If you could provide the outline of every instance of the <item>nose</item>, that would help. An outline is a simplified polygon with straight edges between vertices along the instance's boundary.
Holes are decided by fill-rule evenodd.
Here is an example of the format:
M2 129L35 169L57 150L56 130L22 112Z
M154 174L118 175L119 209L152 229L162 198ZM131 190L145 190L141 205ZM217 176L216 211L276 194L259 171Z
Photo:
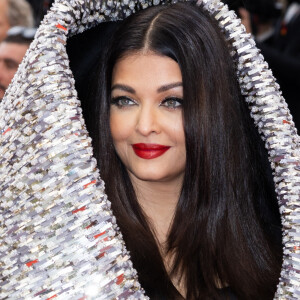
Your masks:
M136 129L141 135L146 136L150 135L151 134L157 134L161 132L159 122L158 113L158 109L155 107L148 105L141 105L137 118L136 125Z

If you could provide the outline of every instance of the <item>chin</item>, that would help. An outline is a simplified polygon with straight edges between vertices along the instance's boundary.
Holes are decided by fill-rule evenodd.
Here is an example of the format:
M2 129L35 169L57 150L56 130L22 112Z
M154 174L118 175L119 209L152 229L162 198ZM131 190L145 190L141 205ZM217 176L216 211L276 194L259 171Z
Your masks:
M157 182L164 181L166 178L166 176L164 176L161 174L156 174L158 173L152 174L148 172L136 173L135 172L131 174L133 175L133 176L142 181Z
M165 182L172 181L180 176L180 174L170 174L169 172L165 172L161 169L157 170L158 169L154 170L145 169L143 170L136 170L130 171L131 175L141 181L154 182Z

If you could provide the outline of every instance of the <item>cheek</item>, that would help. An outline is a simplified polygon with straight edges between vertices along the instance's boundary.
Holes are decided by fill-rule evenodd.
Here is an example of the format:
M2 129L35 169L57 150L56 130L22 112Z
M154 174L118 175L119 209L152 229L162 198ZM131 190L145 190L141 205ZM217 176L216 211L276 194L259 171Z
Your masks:
M129 138L132 133L132 127L130 123L128 122L128 118L126 118L126 116L121 113L116 112L112 111L110 114L110 129L112 137L114 144L116 144L120 142L124 142Z
M173 116L173 118L165 119L166 121L163 126L164 126L165 131L174 144L175 144L181 148L184 147L185 150L185 138L184 129L183 125L182 114L178 114L177 116Z
M125 117L122 113L116 112L112 112L110 115L110 128L111 134L113 141L114 147L117 154L126 167L128 167L130 159L130 153L129 151L130 147L130 143L133 132L133 130L132 123L131 125L128 121L128 117Z
M176 148L176 153L175 155L177 163L177 169L180 170L185 170L186 164L186 155L185 136L183 126L182 122L181 124L180 122L173 131L173 136L175 140Z
M18 69L9 69L4 66L3 69L4 73L3 71L1 78L1 83L7 87L10 83L14 76L17 70Z
M17 69L8 70L7 68L7 76L5 77L7 86L9 83L10 83L14 76L17 70Z

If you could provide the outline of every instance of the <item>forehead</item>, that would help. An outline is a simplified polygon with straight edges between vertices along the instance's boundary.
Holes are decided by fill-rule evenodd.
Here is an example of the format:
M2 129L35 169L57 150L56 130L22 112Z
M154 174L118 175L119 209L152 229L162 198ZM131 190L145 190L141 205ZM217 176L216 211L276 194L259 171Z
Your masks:
M0 0L0 23L7 21L7 11L8 5L7 0Z
M20 63L22 60L29 46L25 44L20 44L3 42L0 45L0 59L11 59Z
M174 82L181 82L182 80L181 71L179 65L175 61L168 57L156 54L149 52L151 53L135 53L127 55L117 61L114 67L113 72L113 76L112 80L113 84L116 83L121 83L125 84L127 83L133 86L140 86L145 84L149 87L151 85L161 85L168 84Z

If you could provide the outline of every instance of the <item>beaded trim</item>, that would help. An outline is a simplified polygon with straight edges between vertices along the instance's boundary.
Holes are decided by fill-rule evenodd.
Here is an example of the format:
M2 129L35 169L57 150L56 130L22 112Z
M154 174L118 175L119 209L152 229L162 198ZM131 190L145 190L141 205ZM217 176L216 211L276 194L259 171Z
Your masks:
M100 178L92 152L91 141L86 130L65 46L67 37L81 32L101 22L123 19L138 10L153 5L163 4L169 1L125 0L121 1L111 0L57 0L37 31L36 36L3 100L0 104L0 242L0 254L1 260L0 299L148 299L141 288L110 207L110 203L104 193L104 183ZM271 73L251 38L233 12L219 0L199 0L198 3L216 19L230 45L232 55L236 64L241 90L246 97L253 118L266 145L273 170L283 226L284 258L280 282L274 299L300 299L300 210L299 206L300 178L299 138L285 102Z

